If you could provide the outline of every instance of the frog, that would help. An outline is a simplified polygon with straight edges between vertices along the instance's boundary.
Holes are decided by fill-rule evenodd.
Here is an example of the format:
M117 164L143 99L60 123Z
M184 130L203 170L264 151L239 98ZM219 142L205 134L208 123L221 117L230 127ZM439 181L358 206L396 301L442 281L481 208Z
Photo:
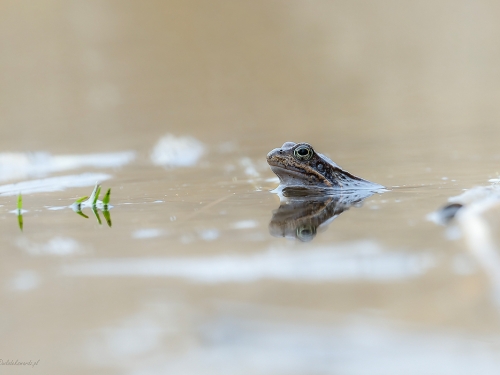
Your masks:
M343 169L323 154L316 152L310 144L304 143L285 142L280 148L275 148L267 154L267 161L271 169L278 177L280 181L279 191L284 189L293 190L298 190L307 193L313 191L317 194L329 193L343 191L369 190L378 192L382 192L387 190L384 186L361 178L354 175Z

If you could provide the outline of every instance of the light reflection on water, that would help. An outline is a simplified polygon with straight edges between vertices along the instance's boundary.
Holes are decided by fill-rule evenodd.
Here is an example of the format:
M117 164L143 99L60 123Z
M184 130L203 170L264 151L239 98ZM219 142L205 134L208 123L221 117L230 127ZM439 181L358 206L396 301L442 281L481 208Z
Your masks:
M371 374L420 374L424 373L457 374L470 374L480 369L481 373L495 374L500 362L494 351L487 350L475 337L461 337L455 334L423 332L417 330L399 329L383 323L357 322L345 322L338 326L309 326L228 319L215 322L213 326L206 327L204 338L211 344L208 350L199 350L191 352L177 360L190 370L189 362L196 363L192 373L199 373L204 364L219 367L223 373L246 373L237 366L243 360L254 373L286 373L365 374L369 368ZM171 367L167 361L166 368ZM172 365L177 366L175 359Z
M46 243L38 243L29 241L27 238L22 237L18 239L16 245L31 255L38 256L48 255L51 256L69 256L83 253L82 246L75 240L71 238L63 237L55 237L51 239Z
M150 157L153 164L166 167L187 167L196 165L201 157L205 152L205 146L198 140L192 137L177 137L171 134L167 134L158 140L151 153Z
M108 180L113 177L111 175L103 173L84 173L77 175L69 175L26 181L11 184L1 185L0 188L0 194L4 196L14 196L20 193L25 194L29 194L49 192L63 191L70 188L94 186L96 182Z
M81 155L52 155L44 152L20 154L22 153L0 153L0 181L4 181L28 178L33 177L40 177L51 174L85 167L106 168L117 168L122 167L135 159L135 152L128 151L119 153L105 153Z
M310 324L278 321L273 315L279 315L279 310L249 305L235 306L219 304L219 317L197 323L194 312L186 310L186 306L173 304L161 305L147 305L144 310L122 319L110 326L102 327L91 332L86 343L86 354L91 363L98 366L116 365L127 374L151 374L170 373L197 374L206 373L206 369L218 374L275 374L279 373L294 374L314 373L329 374L365 374L369 368L370 374L388 375L434 373L449 375L477 373L495 375L500 362L494 350L490 349L485 341L499 345L498 337L486 337L442 331L432 331L416 327L405 327L376 318L362 319L358 316L334 323L322 323L313 315L309 315ZM181 332L186 323L192 326L188 334ZM164 350L167 344L171 350ZM259 318L267 315L267 320Z
M4 181L20 179L36 176L44 176L60 172L88 167L103 168L120 168L130 163L135 157L135 152L128 151L119 153L105 153L81 155L67 155L53 156L47 153L20 154L10 153L0 154L0 180ZM50 177L13 183L0 186L0 194L5 196L23 194L62 191L69 188L92 186L97 182L111 179L111 175L104 173L87 173L82 174Z
M315 249L289 251L281 249L273 249L260 253L256 253L250 256L230 255L183 259L153 258L107 260L103 259L94 261L88 260L80 264L74 264L63 267L62 274L69 276L81 276L96 277L100 276L141 277L179 277L194 282L210 284L225 283L249 283L264 279L273 279L292 282L337 282L363 280L386 282L401 279L417 277L426 273L428 269L433 267L435 262L429 253L410 253L394 251L383 251L376 243L360 242Z

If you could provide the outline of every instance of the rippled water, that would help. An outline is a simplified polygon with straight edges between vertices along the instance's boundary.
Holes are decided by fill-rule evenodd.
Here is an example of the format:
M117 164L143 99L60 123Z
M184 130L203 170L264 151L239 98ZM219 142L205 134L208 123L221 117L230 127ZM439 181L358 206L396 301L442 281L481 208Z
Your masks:
M0 175L0 242L2 246L0 328L0 369L6 372L132 374L497 374L500 369L500 266L497 229L500 224L496 199L442 226L431 215L454 197L475 186L493 186L500 173L498 86L498 7L494 2L393 4L344 2L290 2L204 3L193 0L161 2L54 2L23 7L15 2L0 4ZM351 173L389 187L389 191L368 196L283 201L272 191L279 182L266 163L266 153L287 141L306 141ZM111 191L109 221L102 211L83 206L81 216L71 206L78 198L90 195L96 183ZM23 197L23 229L19 230L17 195ZM35 369L7 364L14 361L39 361Z

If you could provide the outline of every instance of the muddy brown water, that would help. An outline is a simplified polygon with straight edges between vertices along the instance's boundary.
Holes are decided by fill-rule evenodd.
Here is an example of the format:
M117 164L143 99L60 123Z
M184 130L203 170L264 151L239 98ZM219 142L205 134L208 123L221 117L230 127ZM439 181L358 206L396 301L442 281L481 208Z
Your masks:
M0 356L2 373L143 374L497 374L500 369L500 315L495 278L500 270L483 265L456 225L440 226L426 219L450 197L499 177L499 101L498 6L494 1L462 2L418 2L302 1L202 2L192 0L163 2L49 1L28 5L5 1L0 4L0 235L2 261L0 267ZM271 191L278 183L265 161L266 153L286 141L306 141L352 173L391 188L342 213L306 242L271 235L270 222L281 201ZM90 194L96 182L111 190L111 227L98 223L91 210L84 208L87 220L68 207L79 197ZM23 232L19 229L15 209L19 191L23 197ZM498 209L486 215L495 239ZM8 363L17 362L38 361L34 368Z

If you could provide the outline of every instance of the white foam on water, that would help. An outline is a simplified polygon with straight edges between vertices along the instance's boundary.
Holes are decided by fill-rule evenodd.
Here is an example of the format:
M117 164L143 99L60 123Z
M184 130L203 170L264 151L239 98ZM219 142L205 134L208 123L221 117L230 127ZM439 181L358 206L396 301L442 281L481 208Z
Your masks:
M12 196L20 194L28 194L46 192L62 191L69 188L93 186L98 182L110 179L112 176L108 174L100 173L83 173L85 174L60 176L26 181L10 184L0 185L0 195L7 196Z
M104 168L116 168L121 167L131 162L135 157L135 152L131 151L124 151L126 152L86 154L78 155L52 155L46 152L26 153L0 153L0 181L4 181L29 178L34 177L44 177L52 173L56 173L85 167Z
M153 149L150 156L151 160L155 165L167 167L187 167L196 165L200 158L205 152L205 146L195 138L187 136L181 137L177 137L171 134L167 134L159 140Z

